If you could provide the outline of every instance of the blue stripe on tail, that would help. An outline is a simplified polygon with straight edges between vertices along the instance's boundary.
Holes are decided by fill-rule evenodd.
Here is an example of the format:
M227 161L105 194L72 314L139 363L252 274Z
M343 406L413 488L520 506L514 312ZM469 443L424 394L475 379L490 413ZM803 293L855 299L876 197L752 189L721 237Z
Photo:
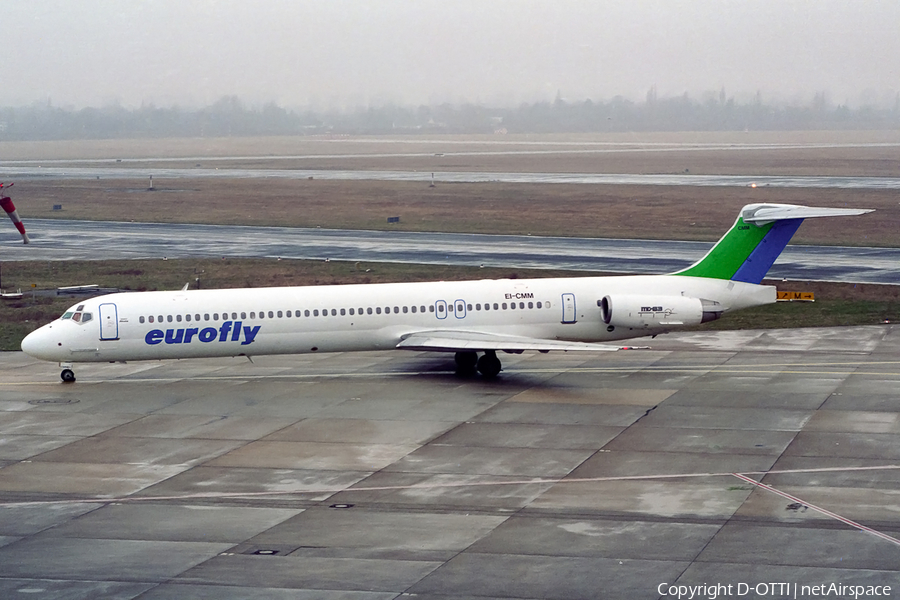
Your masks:
M754 284L760 284L766 274L788 243L804 219L787 219L775 222L769 231L731 278L732 280Z

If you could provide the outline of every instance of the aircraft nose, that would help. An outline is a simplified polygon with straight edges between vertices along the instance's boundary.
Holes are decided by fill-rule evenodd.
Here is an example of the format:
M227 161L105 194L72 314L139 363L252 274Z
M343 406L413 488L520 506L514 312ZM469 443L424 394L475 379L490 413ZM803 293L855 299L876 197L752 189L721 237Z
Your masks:
M59 348L59 345L52 333L52 325L46 325L27 335L21 342L21 348L23 352L35 358L52 361Z

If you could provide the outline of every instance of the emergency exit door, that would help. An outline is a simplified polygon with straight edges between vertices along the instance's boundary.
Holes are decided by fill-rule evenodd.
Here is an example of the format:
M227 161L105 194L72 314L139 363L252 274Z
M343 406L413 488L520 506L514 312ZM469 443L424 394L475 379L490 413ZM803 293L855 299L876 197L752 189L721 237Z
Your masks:
M562 323L566 324L575 323L576 321L576 308L575 295L571 293L562 294L562 306L563 308Z

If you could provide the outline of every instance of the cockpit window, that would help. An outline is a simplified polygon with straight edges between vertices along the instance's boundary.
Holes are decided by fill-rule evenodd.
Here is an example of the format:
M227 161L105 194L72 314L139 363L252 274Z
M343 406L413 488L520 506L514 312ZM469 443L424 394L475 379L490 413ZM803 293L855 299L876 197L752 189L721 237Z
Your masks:
M92 313L86 312L81 312L85 305L79 305L77 309L68 311L62 315L61 319L66 320L71 320L77 323L84 323L92 320Z

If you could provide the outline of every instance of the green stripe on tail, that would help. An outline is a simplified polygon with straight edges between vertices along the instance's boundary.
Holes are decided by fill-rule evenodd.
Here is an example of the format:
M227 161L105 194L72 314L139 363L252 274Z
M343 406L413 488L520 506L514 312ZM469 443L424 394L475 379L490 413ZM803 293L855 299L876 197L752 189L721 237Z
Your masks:
M701 260L684 270L674 273L679 275L730 280L760 243L775 223L768 223L762 226L745 223L740 216L733 226Z

